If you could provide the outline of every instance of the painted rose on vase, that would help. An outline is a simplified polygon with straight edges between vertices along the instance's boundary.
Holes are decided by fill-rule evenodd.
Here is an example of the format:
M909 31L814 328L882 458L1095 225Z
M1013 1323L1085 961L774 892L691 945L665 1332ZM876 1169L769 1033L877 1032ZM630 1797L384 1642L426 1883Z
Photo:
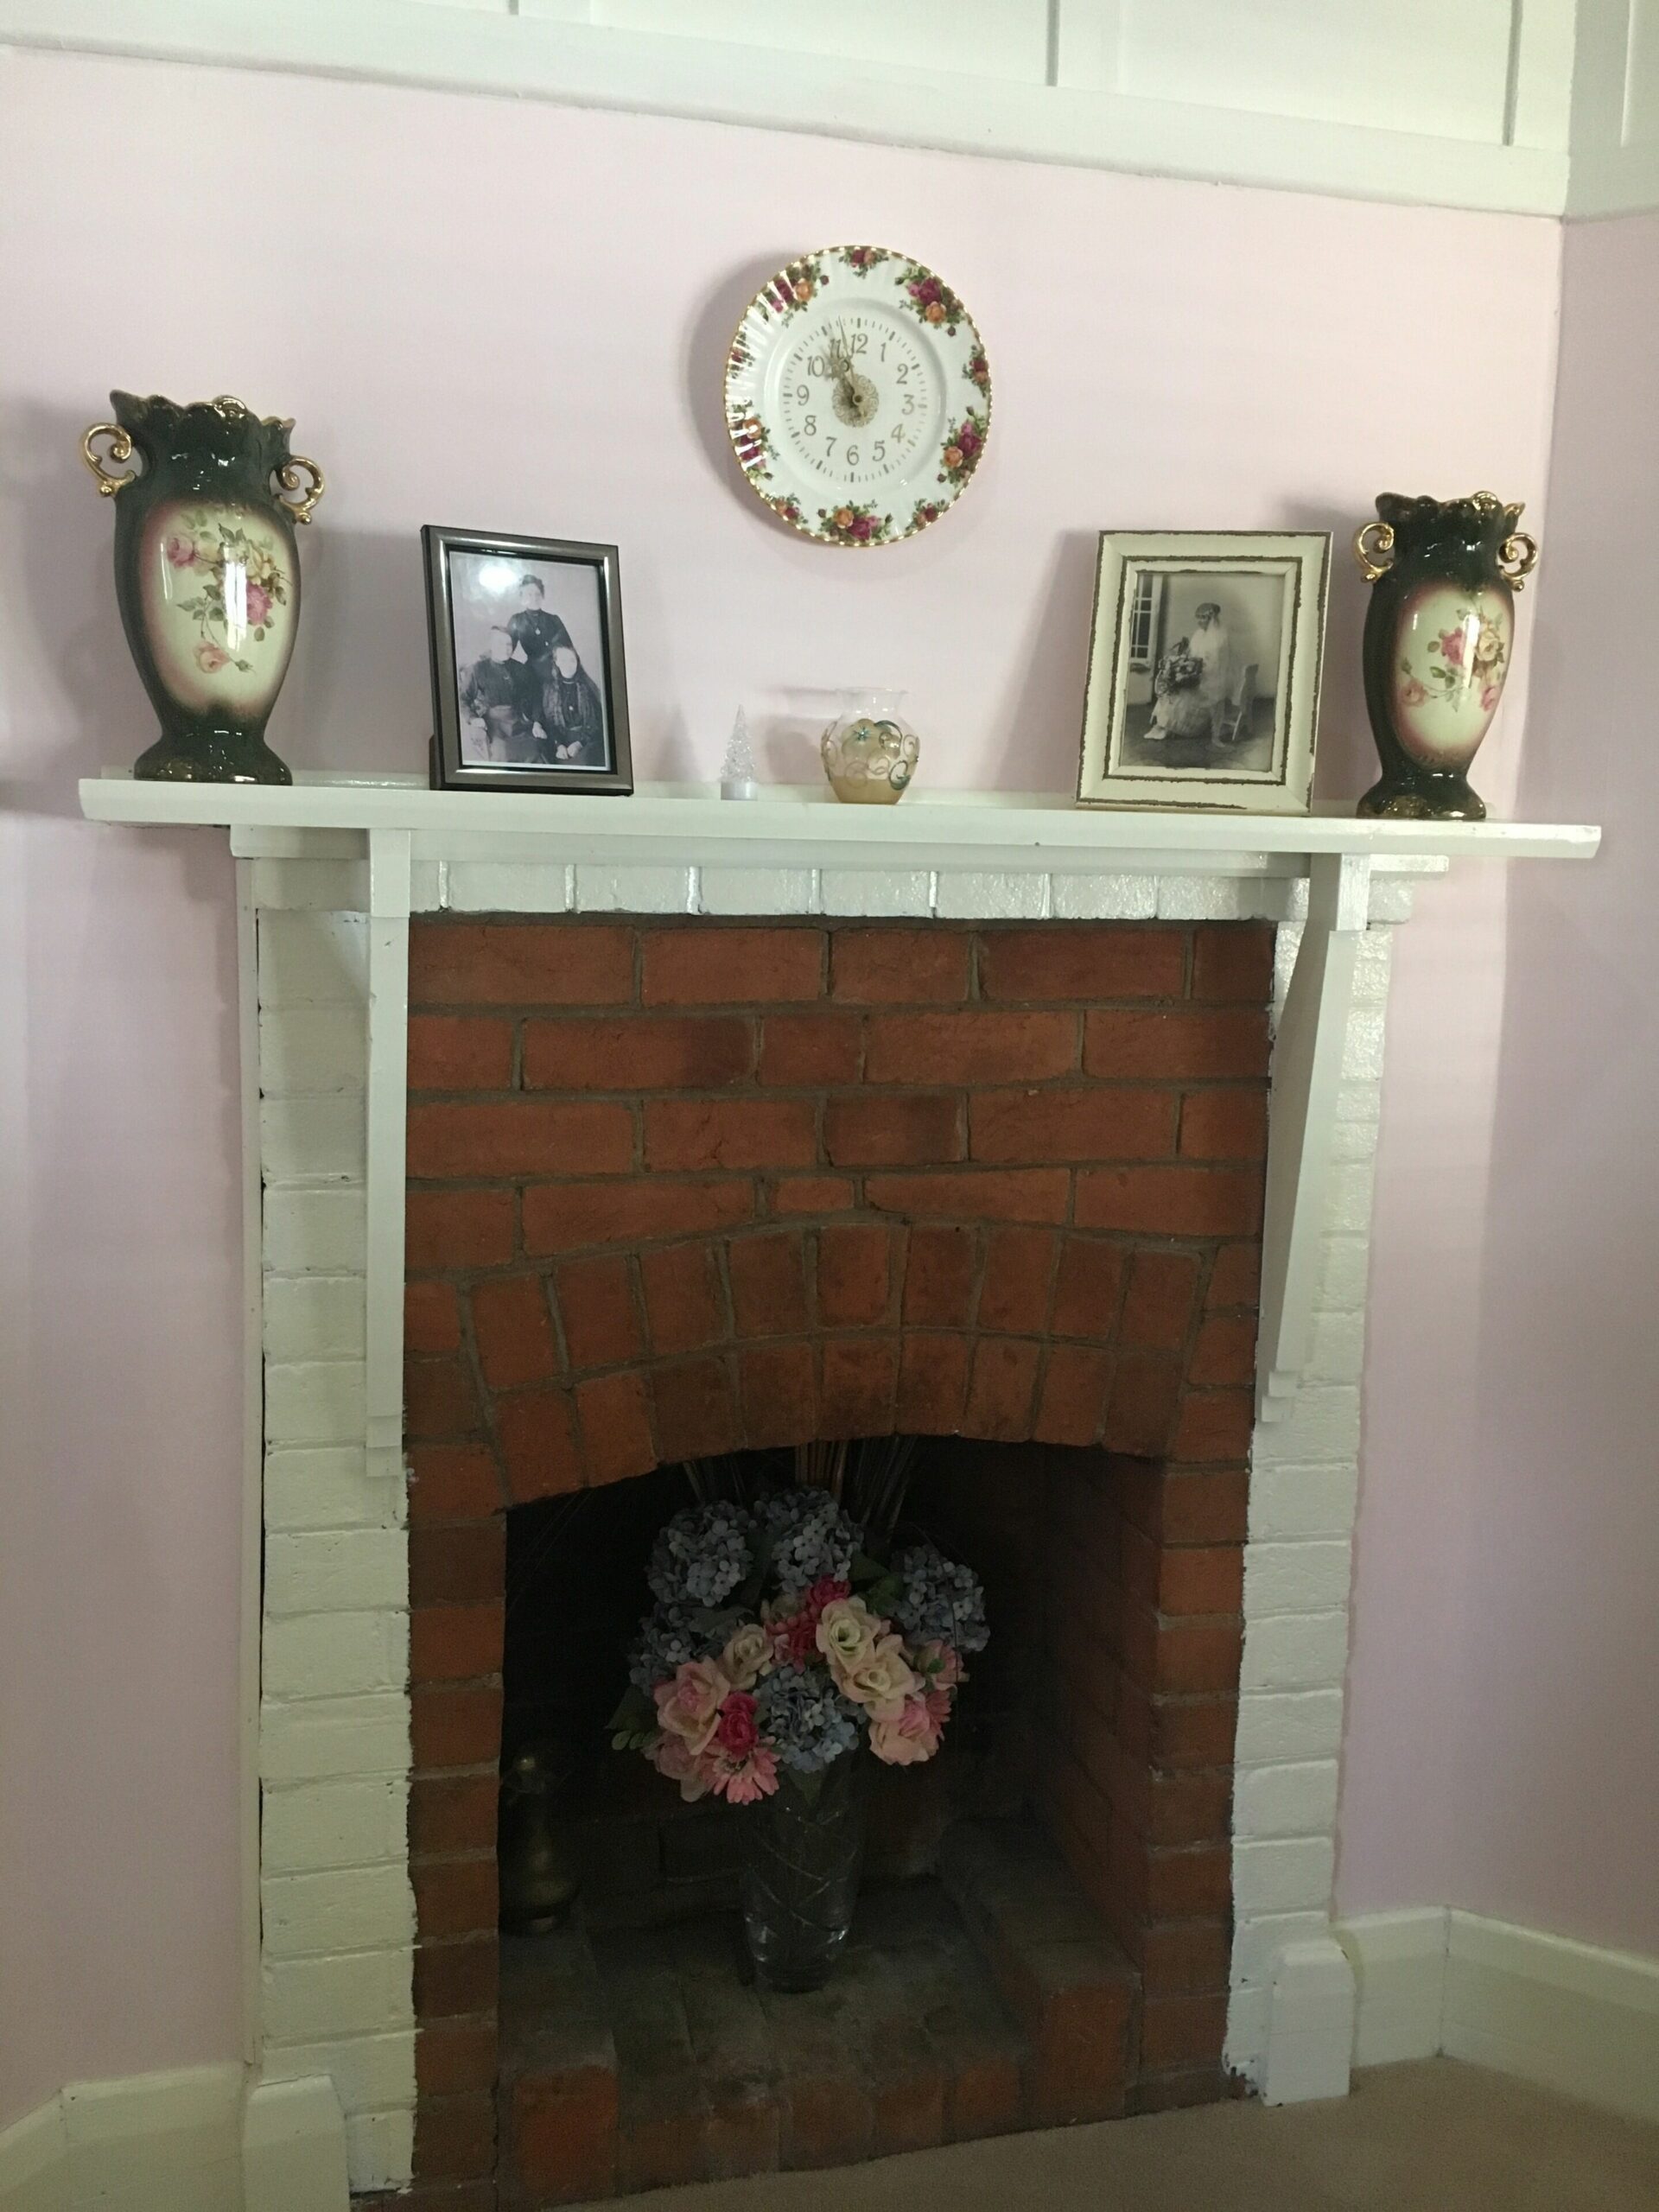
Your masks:
M1410 754L1427 767L1466 767L1484 739L1503 693L1513 643L1513 609L1506 596L1433 583L1409 595L1400 611L1394 701L1400 741Z
M169 694L188 709L222 704L232 712L257 711L274 700L293 648L296 564L292 552L252 510L186 501L160 503L147 519L140 549L140 588L158 675Z

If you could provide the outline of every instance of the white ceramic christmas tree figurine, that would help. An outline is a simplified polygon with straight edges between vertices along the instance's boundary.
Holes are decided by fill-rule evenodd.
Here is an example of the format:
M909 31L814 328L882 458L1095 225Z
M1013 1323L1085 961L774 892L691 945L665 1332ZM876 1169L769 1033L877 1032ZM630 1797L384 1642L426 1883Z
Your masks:
M721 798L728 799L749 800L759 797L755 767L744 709L739 706L727 745L721 771Z

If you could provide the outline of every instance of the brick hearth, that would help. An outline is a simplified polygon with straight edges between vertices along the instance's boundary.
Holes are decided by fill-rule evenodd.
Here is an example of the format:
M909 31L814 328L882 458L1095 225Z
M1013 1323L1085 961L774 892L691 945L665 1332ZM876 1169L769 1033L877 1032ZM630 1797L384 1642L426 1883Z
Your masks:
M713 1452L895 1431L1001 1440L1092 1465L1049 1529L1067 1559L1112 1562L1074 1596L1076 1694L1039 1799L1076 1877L1136 1967L1132 2072L1140 2103L1219 2088L1230 1903L1227 1840L1265 1120L1271 931L1249 925L1004 928L432 921L411 929L407 1338L414 1764L409 1827L418 1922L416 2198L461 2208L490 2201L498 2051L494 1780L500 1744L504 1517L506 1509Z

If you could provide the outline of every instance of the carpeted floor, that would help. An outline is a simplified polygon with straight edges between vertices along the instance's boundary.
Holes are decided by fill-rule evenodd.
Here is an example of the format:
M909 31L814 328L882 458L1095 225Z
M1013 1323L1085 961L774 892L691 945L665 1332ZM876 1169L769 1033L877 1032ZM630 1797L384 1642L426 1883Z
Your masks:
M1273 2110L1246 2102L1044 2134L1014 2136L833 2171L783 2175L654 2193L626 2201L642 2212L1653 2212L1659 2205L1659 2129L1596 2111L1510 2078L1445 2059L1382 2069L1360 2075L1348 2100Z

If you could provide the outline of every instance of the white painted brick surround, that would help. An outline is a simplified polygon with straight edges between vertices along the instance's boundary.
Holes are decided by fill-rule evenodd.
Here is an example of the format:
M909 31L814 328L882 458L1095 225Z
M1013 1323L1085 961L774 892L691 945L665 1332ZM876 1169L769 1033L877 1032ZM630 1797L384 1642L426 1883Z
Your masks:
M413 1910L404 1843L410 1752L407 1547L398 1455L365 1450L365 1119L368 990L366 871L360 864L295 859L253 862L257 899L265 1382L265 1576L261 1713L263 2008L267 2077L327 2070L345 2108L353 2187L397 2185L410 2174L414 2095ZM1270 1974L1282 1943L1329 1930L1345 1662L1370 1199L1391 926L1374 921L1361 944L1344 1058L1309 1376L1287 1417L1256 1431L1250 1499L1235 1819L1235 1943L1228 2061L1255 2081L1264 2066ZM1279 921L1276 1000L1282 1008L1306 903L1300 880L1147 874L1012 877L982 872L663 868L439 861L414 868L415 905L483 912L836 914L976 918L1269 918ZM1372 900L1399 917L1405 884L1382 877Z
M415 2057L412 1976L415 1912L406 1853L410 1737L408 1562L401 1465L365 1449L363 1359L365 1332L365 1087L367 1061L367 924L362 912L334 911L316 893L352 889L322 863L260 863L261 888L304 903L261 908L257 936L264 1378L264 1592L261 1662L261 1999L265 2078L329 2074L346 2113L350 2179L359 2190L407 2181L412 2156Z

